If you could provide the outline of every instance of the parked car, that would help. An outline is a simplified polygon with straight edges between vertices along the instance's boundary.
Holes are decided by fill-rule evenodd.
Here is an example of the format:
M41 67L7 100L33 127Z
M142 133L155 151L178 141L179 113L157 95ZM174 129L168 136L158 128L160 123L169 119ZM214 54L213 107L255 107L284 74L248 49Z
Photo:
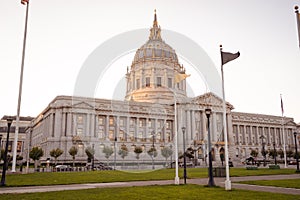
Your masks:
M67 165L56 165L55 167L56 171L67 171L70 167Z

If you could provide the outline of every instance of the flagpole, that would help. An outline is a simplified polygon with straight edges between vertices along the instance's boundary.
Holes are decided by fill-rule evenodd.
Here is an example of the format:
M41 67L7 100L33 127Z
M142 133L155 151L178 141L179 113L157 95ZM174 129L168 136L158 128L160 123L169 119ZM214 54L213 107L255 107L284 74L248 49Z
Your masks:
M222 102L223 110L223 129L225 144L225 157L226 175L225 186L225 190L231 190L231 183L229 175L229 158L228 143L227 132L226 113L225 96L224 81L223 64L222 60L221 62L221 68L222 82L222 86L223 104ZM222 45L220 45L220 50L221 56L222 58Z
M287 161L286 148L286 144L285 131L284 118L283 103L282 99L282 95L280 93L281 103L282 119L282 127L283 141L284 145L283 143L284 158L284 159L285 166L283 167L287 168Z
M178 167L178 141L177 137L178 133L177 128L177 102L175 93L173 90L174 100L174 118L175 134L174 138L175 148L175 185L179 185Z
M22 92L23 74L24 69L25 53L26 44L27 30L28 19L29 5L29 1L27 1L26 6L26 10L25 25L24 36L23 40L23 44L22 59L20 76L19 89L18 103L17 110L16 122L15 133L13 151L13 159L12 168L12 172L16 172L16 166L17 148L18 140L19 128L20 114L21 100Z
M298 29L298 35L299 47L300 49L300 17L298 9L298 6L293 7L295 8L296 17Z

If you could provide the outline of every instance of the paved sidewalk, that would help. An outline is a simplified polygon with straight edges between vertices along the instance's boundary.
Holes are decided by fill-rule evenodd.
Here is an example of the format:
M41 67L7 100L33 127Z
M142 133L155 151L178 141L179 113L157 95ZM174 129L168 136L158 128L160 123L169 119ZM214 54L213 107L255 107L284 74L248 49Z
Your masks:
M41 186L16 187L8 187L0 188L0 194L17 193L24 193L47 192L68 190L73 190L90 189L97 188L120 187L142 186L153 185L169 185L174 184L174 180L164 180L162 181L142 181L124 182L102 183L79 184L65 185ZM268 180L291 179L300 179L300 174L294 174L292 175L281 175L259 176L235 177L231 177L232 184L232 188L236 189L240 189L258 191L262 191L276 193L292 194L296 195L300 195L300 189L286 188L266 186L260 186L243 184L235 183L239 181L252 180ZM208 182L208 178L202 178L200 179L188 179L186 183L191 184L206 185ZM224 187L224 183L225 179L223 178L214 178L216 186ZM183 184L183 180L181 180L181 184Z

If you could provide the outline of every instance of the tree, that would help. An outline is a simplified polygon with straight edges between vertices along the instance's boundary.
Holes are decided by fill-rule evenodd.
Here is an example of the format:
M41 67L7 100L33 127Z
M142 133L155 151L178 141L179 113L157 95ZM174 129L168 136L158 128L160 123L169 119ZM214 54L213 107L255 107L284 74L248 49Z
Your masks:
M152 163L152 169L154 169L154 159L157 155L157 151L155 147L151 147L147 152L150 157L151 155Z
M290 149L286 151L286 155L288 159L289 157L289 161L292 156L293 158L294 152Z
M105 155L106 160L107 158L107 167L109 164L109 158L114 152L112 147L110 146L104 146L103 151L102 151Z
M252 149L250 153L251 156L255 158L258 156L258 151L253 149Z
M138 169L139 167L139 163L140 155L143 151L142 147L140 146L135 146L134 153L136 154L136 158L138 161Z
M53 157L54 157L55 161L55 166L57 163L57 158L62 155L64 151L58 148L54 149L53 148L50 152L50 156Z
M162 156L165 158L166 162L166 164L165 164L167 167L167 160L173 153L172 149L169 147L166 146L162 148L161 151Z
M284 151L281 149L280 148L277 152L280 158L280 159L284 158Z
M29 155L30 158L34 161L35 169L36 171L37 167L37 161L40 160L40 159L44 154L43 150L41 148L37 147L33 147L30 152Z
M72 146L69 150L69 154L72 156L73 162L73 167L75 167L75 156L77 155L78 151L77 147L76 146Z
M124 165L124 159L128 154L128 147L127 149L126 145L122 145L121 148L118 153L122 158L123 160L123 167Z
M88 162L91 162L92 158L93 159L95 151L94 150L94 149L89 146L89 148L88 146L85 150L85 152L88 158Z
M0 161L3 160L4 160L4 156L5 150L3 149L1 149L0 156Z
M275 150L274 152L274 149L270 149L269 151L269 155L273 160L276 156L277 158L277 151Z

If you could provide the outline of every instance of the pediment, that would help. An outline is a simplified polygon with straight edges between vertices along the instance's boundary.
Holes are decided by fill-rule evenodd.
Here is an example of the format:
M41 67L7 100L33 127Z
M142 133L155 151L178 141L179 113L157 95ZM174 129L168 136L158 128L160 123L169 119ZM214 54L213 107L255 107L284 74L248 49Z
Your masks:
M83 101L75 104L73 104L73 108L77 108L88 109L94 109L94 106L90 105L90 104Z
M198 96L192 99L192 103L200 104L204 104L214 106L222 106L223 101L224 100L215 94L211 92ZM226 102L226 106L231 110L234 109L233 105L229 104L231 103Z

